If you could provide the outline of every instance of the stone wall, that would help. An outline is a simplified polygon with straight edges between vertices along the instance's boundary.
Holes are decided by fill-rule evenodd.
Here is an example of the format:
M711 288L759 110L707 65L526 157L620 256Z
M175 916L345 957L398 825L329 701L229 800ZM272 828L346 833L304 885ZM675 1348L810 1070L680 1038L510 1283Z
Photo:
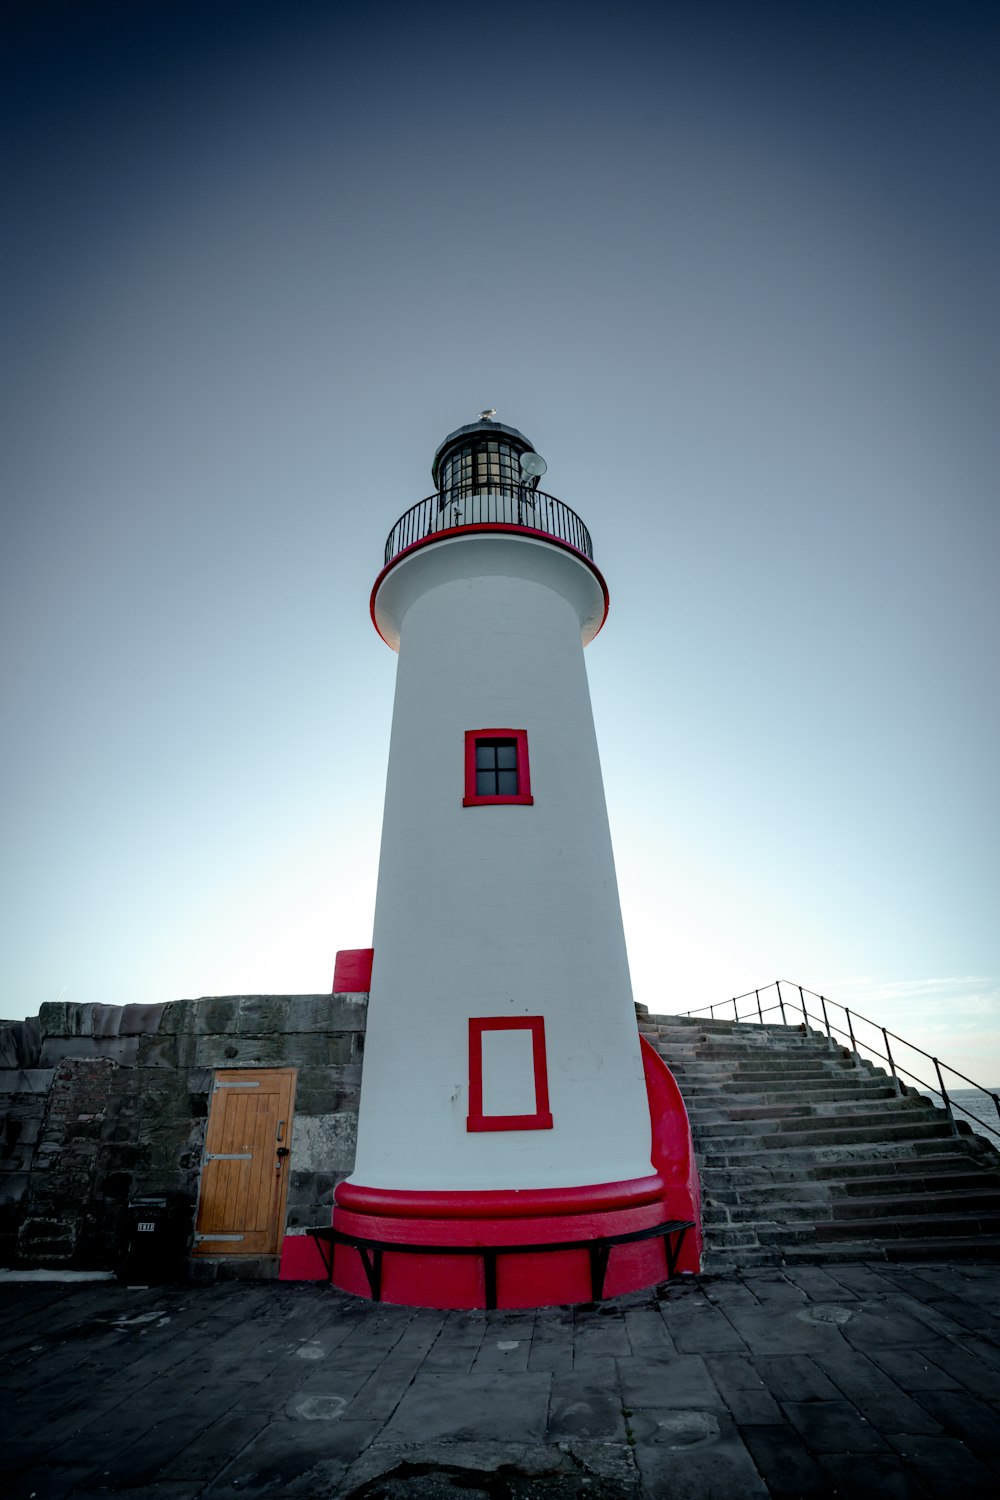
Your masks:
M290 1231L329 1220L334 1186L352 1170L368 995L321 995L216 997L152 1006L45 1004L36 1019L0 1025L0 1265L59 1265L76 1269L111 1269L120 1257L126 1206L137 1193L173 1193L196 1205L209 1103L215 1068L294 1067L297 1072L286 1224Z

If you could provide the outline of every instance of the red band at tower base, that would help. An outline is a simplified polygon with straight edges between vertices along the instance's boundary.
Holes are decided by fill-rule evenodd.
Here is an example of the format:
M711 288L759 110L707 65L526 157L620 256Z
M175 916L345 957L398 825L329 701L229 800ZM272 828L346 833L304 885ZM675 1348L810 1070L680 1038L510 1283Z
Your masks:
M381 1300L388 1303L458 1309L487 1307L486 1272L482 1257L466 1254L393 1252L391 1244L484 1246L539 1245L614 1236L653 1227L668 1217L661 1197L663 1183L655 1176L642 1183L658 1195L636 1205L636 1184L601 1184L601 1196L607 1201L623 1188L621 1207L596 1210L585 1206L595 1189L581 1189L579 1210L572 1211L571 1189L559 1190L564 1197L555 1212L531 1212L533 1193L496 1194L498 1213L489 1214L489 1193L453 1194L447 1216L431 1218L376 1214L335 1207L332 1223L344 1233L388 1242L382 1261ZM592 1301L591 1262L587 1249L520 1251L506 1254L499 1248L496 1263L496 1305L501 1308L527 1308ZM603 1292L606 1297L654 1284L666 1278L666 1253L661 1239L616 1246L610 1251ZM350 1245L335 1246L332 1282L343 1290L370 1298L371 1292L359 1251ZM518 1212L511 1213L513 1197L521 1199ZM552 1200L551 1192L537 1195Z

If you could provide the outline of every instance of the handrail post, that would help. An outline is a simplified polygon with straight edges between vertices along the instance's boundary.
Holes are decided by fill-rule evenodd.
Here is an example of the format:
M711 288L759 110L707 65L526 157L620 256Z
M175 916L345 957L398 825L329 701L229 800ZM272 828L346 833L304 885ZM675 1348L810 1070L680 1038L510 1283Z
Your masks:
M803 992L803 986L797 986L799 992L804 1026L808 1031L808 1014Z
M754 991L755 993L759 1019L760 1024L763 1024L763 1016L760 999L759 989ZM998 1112L1000 1112L1000 1103L998 1103Z
M714 1003L710 1005L710 1019L714 1019Z
M827 1011L825 998L821 995L820 997L824 1023L829 1043L833 1045L832 1033Z
M780 981L776 981L775 986L777 990L778 998L782 1021L782 1025L787 1025L784 1003L780 988Z
M853 1029L853 1022L849 1008L845 1007L845 1014L847 1018L849 1033L851 1042L852 1056L854 1057L856 1065L860 1066L860 1061Z
M880 1028L882 1032L886 1050L886 1054L889 1061L892 1074L893 1083L897 1097L901 1097L902 1091L893 1060L890 1047L886 1028L884 1026Z
M941 1095L943 1099L952 1134L957 1137L958 1132L950 1100L945 1086L938 1059L934 1056L933 1061L938 1077Z
M994 1092L991 1096L994 1102L998 1115L998 1119L1000 1119L1000 1095Z
M737 999L734 996L732 1001L734 1008L734 1020L738 1021L739 1020Z

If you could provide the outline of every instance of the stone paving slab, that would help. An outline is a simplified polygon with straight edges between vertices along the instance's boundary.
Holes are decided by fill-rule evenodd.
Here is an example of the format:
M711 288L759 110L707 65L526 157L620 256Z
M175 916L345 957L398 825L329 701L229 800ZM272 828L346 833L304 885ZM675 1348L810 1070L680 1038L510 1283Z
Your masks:
M321 1285L234 1282L141 1289L106 1282L53 1285L0 1281L0 1391L6 1434L0 1446L0 1491L7 1500L286 1500L744 1500L850 1496L852 1500L972 1500L1000 1493L1000 1265L904 1266L847 1264L763 1269L696 1278L592 1306L523 1312L451 1312L375 1306Z

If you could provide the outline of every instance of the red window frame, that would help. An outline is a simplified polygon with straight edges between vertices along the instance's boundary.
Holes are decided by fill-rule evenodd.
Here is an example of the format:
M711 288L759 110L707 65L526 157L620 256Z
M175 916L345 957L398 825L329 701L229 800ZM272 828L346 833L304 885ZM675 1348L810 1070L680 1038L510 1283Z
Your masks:
M526 730L506 728L488 728L465 731L465 794L462 806L507 805L532 805L527 737ZM476 746L480 740L513 739L515 744L519 792L513 795L478 795L476 791Z
M554 1128L549 1104L544 1026L544 1018L540 1016L507 1017L469 1018L469 1110L467 1121L467 1131L498 1131ZM485 1031L526 1030L531 1033L536 1106L533 1114L507 1115L483 1115L483 1054L482 1039Z

